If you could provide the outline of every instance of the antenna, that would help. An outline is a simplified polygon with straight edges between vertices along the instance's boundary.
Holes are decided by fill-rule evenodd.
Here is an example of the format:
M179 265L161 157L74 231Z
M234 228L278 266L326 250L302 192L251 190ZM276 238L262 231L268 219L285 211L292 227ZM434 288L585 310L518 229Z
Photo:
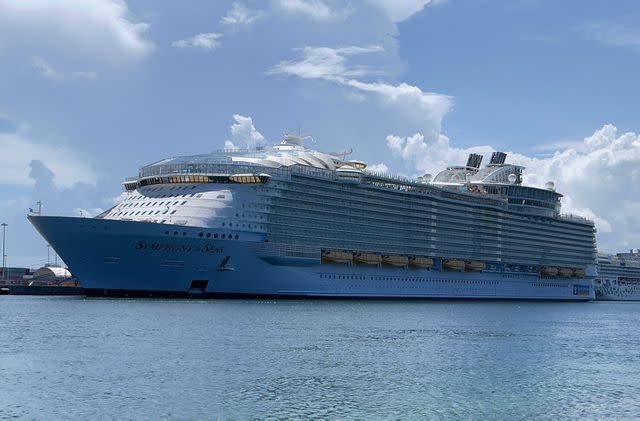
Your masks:
M327 154L338 157L341 157L343 161L346 159L346 156L352 154L353 150L351 149L347 149L349 150L345 150L337 152L331 152Z

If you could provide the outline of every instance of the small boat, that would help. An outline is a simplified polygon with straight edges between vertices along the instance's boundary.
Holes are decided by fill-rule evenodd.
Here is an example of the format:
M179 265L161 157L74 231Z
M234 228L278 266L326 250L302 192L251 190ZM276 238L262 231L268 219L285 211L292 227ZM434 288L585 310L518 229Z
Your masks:
M434 262L432 258L425 257L419 256L411 256L408 258L408 262L410 266L420 268L431 268L434 264Z
M558 273L558 268L554 267L542 267L541 270L542 275L549 276L556 276Z
M581 278L585 277L586 273L584 269L574 269L573 272L573 276L580 278Z
M573 274L573 270L569 268L559 268L558 272L559 276L566 277L571 277Z
M446 259L448 260L444 260L443 265L445 269L452 270L456 270L460 271L464 270L466 265L464 261L460 260Z
M486 269L486 265L484 262L474 261L468 261L466 262L465 263L465 269L468 271L473 271L478 272L482 271Z
M322 263L348 263L352 262L353 258L353 254L350 252L341 251L337 250L323 250L321 256Z
M381 255L373 253L355 253L353 256L353 262L357 264L374 265L380 264L382 259L381 260Z
M402 267L407 266L408 262L408 257L406 256L394 255L382 255L382 263L386 265L398 267Z

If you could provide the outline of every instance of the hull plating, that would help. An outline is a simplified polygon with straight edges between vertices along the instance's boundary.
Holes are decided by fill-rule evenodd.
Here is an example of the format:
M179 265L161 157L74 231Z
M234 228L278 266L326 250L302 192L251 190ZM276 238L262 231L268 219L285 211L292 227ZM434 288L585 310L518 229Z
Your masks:
M344 264L321 264L320 259L262 257L257 251L264 238L259 234L238 231L226 232L225 239L212 237L215 230L139 222L61 217L29 217L32 223L62 257L90 295L160 295L183 296L196 295L209 296L226 295L379 298L440 298L558 300L585 301L595 299L591 277L579 279L542 278L535 274L508 274L497 272L462 272L380 266L355 266Z

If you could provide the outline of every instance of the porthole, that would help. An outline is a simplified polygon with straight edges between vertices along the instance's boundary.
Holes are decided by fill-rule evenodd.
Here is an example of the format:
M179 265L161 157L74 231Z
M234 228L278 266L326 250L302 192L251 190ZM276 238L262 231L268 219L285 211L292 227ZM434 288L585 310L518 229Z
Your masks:
M203 233L201 231L199 234L199 237L203 237Z
M225 237L225 234L222 234L221 237L223 239L225 239L226 235Z
M206 234L208 239L209 238L211 237L211 233L208 233Z
M218 238L218 233L215 233L214 236L214 238Z
M168 235L169 233L169 231L165 231L165 234Z
M238 235L235 235L235 238L236 240L240 238L239 237Z
M174 235L178 235L178 232L176 231L174 231Z
M184 235L182 236L186 236L186 232L181 233Z

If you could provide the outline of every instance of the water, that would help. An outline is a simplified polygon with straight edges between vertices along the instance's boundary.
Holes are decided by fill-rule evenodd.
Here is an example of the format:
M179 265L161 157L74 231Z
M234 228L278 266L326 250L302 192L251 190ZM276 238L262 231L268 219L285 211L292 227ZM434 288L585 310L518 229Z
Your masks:
M565 303L231 300L117 300L74 297L34 297L0 296L0 418L22 417L43 419L140 418L146 419L351 418L370 419L425 418L640 418L640 303Z

